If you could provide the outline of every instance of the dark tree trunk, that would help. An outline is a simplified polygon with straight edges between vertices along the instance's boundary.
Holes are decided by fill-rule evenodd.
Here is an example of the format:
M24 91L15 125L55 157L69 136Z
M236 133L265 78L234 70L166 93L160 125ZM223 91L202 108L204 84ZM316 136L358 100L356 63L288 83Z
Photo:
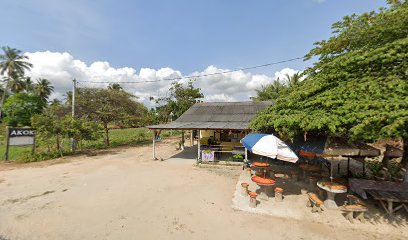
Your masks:
M56 137L56 146L58 151L60 151L60 139L58 134Z
M105 137L105 142L106 146L109 146L110 145L109 132L108 126L107 123L104 123Z
M403 138L403 155L402 160L401 162L402 166L406 168L408 165L408 138Z
M58 149L59 152L61 157L63 157L63 151L62 147L63 145L63 141L64 140L60 141L59 135L57 135L57 144L58 146L57 145Z
M408 170L408 138L403 138L403 155L402 159L401 164L404 168ZM405 180L403 181L408 182L408 173L407 171L405 175Z
M2 96L0 102L0 119L4 118L3 117L3 107L6 95L7 88L6 86L3 90Z

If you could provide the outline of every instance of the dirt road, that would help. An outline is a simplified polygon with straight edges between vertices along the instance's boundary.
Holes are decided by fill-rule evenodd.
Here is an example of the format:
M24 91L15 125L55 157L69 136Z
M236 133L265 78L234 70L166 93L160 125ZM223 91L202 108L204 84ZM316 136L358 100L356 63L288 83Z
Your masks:
M0 238L11 239L175 239L351 239L382 239L381 231L373 227L373 232L369 233L350 228L335 228L329 224L325 225L310 222L282 219L236 211L231 208L231 199L240 169L216 171L194 167L194 161L178 160L151 161L151 146L140 146L91 157L79 157L64 159L64 163L47 166L46 164L0 171ZM159 143L159 154L165 158L176 153L175 144ZM387 239L399 239L398 235L393 236L387 235Z

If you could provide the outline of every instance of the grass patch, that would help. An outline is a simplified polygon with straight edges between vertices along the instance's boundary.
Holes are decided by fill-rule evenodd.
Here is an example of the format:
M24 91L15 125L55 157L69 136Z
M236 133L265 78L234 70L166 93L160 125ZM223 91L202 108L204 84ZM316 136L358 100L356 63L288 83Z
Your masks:
M110 130L110 146L105 146L104 139L102 138L96 141L83 141L78 144L78 152L90 150L113 148L123 146L133 146L150 143L153 136L151 131L146 128L128 128L126 129L114 129ZM47 142L43 142L38 139L36 141L36 150L34 155L31 154L31 146L21 147L11 146L9 149L9 160L20 163L24 163L42 161L60 157L61 153L56 150L55 145L55 139L51 139ZM5 126L0 126L0 158L4 160L5 154L5 145L6 141L5 134ZM70 139L63 139L62 144L62 155L65 156L72 155L70 148ZM163 131L160 136L163 138L171 136L180 135L181 131Z

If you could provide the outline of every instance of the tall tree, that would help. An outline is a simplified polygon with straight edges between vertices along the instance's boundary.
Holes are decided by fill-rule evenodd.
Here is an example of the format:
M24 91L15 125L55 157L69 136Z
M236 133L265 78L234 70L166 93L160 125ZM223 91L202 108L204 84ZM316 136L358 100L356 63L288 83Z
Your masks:
M107 89L85 88L81 88L77 90L76 107L76 113L78 117L84 118L98 122L103 126L105 133L105 143L108 147L110 144L109 131L112 124L124 124L134 126L140 126L144 120L144 118L147 113L147 108L140 103L135 101L135 96L132 95L124 91L120 91Z
M49 97L54 90L54 88L49 80L41 78L39 79L37 79L37 81L34 87L34 93L38 96L45 101L47 101Z
M15 93L19 93L24 91L25 89L25 83L23 78L17 74L15 73L13 73L11 74L12 78L8 79L7 82L6 87L11 90L11 92Z
M252 100L256 101L260 101L275 100L281 96L283 95L283 94L287 89L286 85L278 78L275 81L270 84L261 87L261 89L256 90L256 96L251 98Z
M116 90L119 91L123 90L122 86L120 84L116 83L113 83L109 85L108 88L108 89L112 90Z
M23 93L17 93L7 99L4 105L5 121L9 126L31 126L31 117L36 114L40 114L46 106L45 102L37 96L31 94Z
M9 46L5 46L1 48L3 50L3 54L0 54L0 74L6 76L6 84L14 78L20 77L24 75L25 70L31 70L32 64L28 62L28 57L23 54L22 51L17 49L8 47ZM1 116L1 112L7 91L7 87L3 93L0 102L0 118Z
M200 101L204 96L199 88L195 88L193 85L193 81L189 81L186 85L178 82L173 82L170 87L166 97L160 97L156 99L152 98L150 99L155 101L155 103L159 105L157 108L161 122L168 122L170 119L170 115L173 119L177 119L180 116L191 107L191 106Z
M300 84L301 80L301 73L299 72L297 72L292 75L288 74L285 74L285 76L288 88L292 88L298 86Z
M28 93L32 93L34 90L34 85L35 85L31 79L30 77L25 77L23 80L24 86L24 90Z
M252 128L258 130L274 129L282 134L293 135L308 132L321 132L331 135L342 135L357 139L372 141L383 138L402 138L404 145L404 162L408 164L407 156L408 148L408 20L408 3L404 1L395 1L387 8L383 8L376 12L347 16L333 25L333 35L329 40L316 43L316 47L307 54L307 58L318 56L319 60L311 68L306 71L307 77L301 85L284 98L278 99L277 104L257 116L251 124Z
M61 106L62 104L61 100L60 100L56 98L55 98L50 102L50 106Z

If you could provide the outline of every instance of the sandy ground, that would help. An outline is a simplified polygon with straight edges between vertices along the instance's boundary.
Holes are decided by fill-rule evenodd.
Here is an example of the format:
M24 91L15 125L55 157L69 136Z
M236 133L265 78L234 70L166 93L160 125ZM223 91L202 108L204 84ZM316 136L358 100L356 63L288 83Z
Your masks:
M241 171L240 167L218 168L200 168L193 166L196 161L177 158L161 161L151 161L151 146L136 147L105 152L96 156L81 156L62 159L39 164L31 164L20 167L9 165L1 167L0 176L0 239L247 239L400 239L404 237L383 232L374 226L369 231L353 228L348 224L340 226L286 218L281 218L235 210L231 206L236 184ZM165 159L178 153L175 149L175 142L165 142L158 143L158 155ZM395 232L399 234L398 227Z
M377 232L381 229L381 233L390 235L396 238L399 236L406 236L408 233L408 226L405 212L397 212L394 218L385 217L383 210L374 204L375 202L371 200L364 200L369 210L365 215L366 222L363 223L357 220L352 224L346 219L344 213L338 209L329 209L325 208L321 213L312 213L310 208L305 206L308 199L307 194L302 194L300 189L305 189L317 193L323 201L326 197L320 192L318 187L306 183L302 180L297 181L290 178L275 178L276 182L269 190L270 197L266 200L262 199L258 197L259 202L256 208L249 207L249 195L243 196L241 192L241 183L245 182L249 184L249 190L255 192L260 193L260 187L251 180L251 175L249 171L241 171L232 202L232 207L239 210L256 213L265 214L275 217L290 218L302 221L312 221L316 223L328 224L337 227L341 227L346 226L353 229L369 232ZM284 199L280 202L275 200L273 191L274 187L280 187L284 189ZM336 196L336 202L340 207L347 199L345 194L341 194ZM273 168L278 169L275 165Z

